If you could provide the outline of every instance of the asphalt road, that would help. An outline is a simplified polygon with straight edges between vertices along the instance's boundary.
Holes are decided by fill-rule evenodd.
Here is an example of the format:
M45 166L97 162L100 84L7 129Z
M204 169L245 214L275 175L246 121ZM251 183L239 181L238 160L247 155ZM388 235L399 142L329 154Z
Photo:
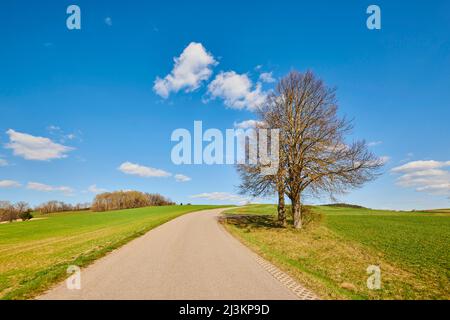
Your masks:
M65 281L38 298L40 299L211 299L273 299L298 299L296 295L257 263L252 252L226 232L216 220L224 208L187 214L162 225L99 260L81 272L81 290L68 290Z

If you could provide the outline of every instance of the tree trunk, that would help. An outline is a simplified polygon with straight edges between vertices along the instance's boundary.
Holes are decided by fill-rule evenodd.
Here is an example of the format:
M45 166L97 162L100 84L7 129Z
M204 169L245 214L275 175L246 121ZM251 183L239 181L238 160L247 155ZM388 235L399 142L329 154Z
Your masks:
M300 196L295 196L297 197L291 198L292 205L292 209L294 222L294 228L299 229L303 228L302 227L302 214L301 209Z
M286 227L286 213L285 204L284 191L278 191L278 208L277 206L278 212L278 220L279 224L283 227Z

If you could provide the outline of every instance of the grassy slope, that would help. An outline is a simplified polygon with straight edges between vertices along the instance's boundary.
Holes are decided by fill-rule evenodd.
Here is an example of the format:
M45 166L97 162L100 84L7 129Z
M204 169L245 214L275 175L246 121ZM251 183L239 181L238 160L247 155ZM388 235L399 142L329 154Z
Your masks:
M39 220L0 225L0 299L17 299L30 298L41 292L56 282L66 277L66 270L68 265L85 266L100 257L161 224L188 212L212 208L217 206L177 206L142 208L100 213L83 212L55 214Z
M315 207L316 218L303 230L273 228L273 217L267 213L275 214L275 206L260 205L233 209L228 212L236 214L251 214L246 217L228 219L226 225L229 230L252 248L296 277L324 298L377 299L450 299L450 215L429 213L403 213L387 211L325 207ZM382 273L382 290L368 290L366 284L367 276L366 269L370 265L380 265Z

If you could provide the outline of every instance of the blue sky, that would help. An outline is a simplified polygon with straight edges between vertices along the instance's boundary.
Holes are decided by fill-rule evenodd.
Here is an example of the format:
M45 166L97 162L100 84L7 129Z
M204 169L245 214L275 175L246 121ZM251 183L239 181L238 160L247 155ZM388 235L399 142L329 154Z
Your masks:
M329 85L336 87L341 114L354 119L355 129L351 139L366 139L377 156L389 158L382 177L360 189L343 196L339 200L380 208L404 209L450 207L450 133L448 126L450 115L450 4L447 0L428 3L409 1L225 1L112 2L108 1L6 1L0 3L0 200L25 200L33 204L53 199L70 202L89 201L101 190L134 189L165 194L177 202L208 203L240 202L235 188L239 181L233 166L176 165L171 162L171 133L178 128L192 129L194 120L202 120L204 128L233 128L234 124L254 118L252 103L275 85L269 78L278 79L293 69L300 71L312 70ZM368 30L366 9L372 3L381 7L382 30ZM81 30L68 30L66 9L71 3L81 7ZM189 181L176 181L176 173L189 177ZM180 57L180 69L173 65L175 57ZM196 71L194 78L189 77L190 66ZM158 76L161 80L159 89L154 87Z

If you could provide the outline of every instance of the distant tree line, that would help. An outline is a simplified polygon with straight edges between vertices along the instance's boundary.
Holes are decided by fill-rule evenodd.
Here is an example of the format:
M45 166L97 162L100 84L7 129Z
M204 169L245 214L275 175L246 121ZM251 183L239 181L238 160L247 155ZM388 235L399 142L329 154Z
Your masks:
M176 205L170 199L158 194L145 193L136 191L117 191L98 194L92 203L86 203L70 204L60 201L49 201L32 208L28 203L21 201L14 204L8 201L0 201L0 222L8 221L12 222L20 219L24 221L33 218L32 212L37 212L41 214L46 214L62 212L91 210L99 212L104 211L137 208L151 206L155 206Z
M31 213L32 211L28 203L24 202L18 202L14 204L8 201L0 201L0 222L8 221L11 222L20 219L24 220L29 220L33 217Z
M345 208L363 209L367 209L368 208L358 205L343 203L334 203L332 204L325 204L324 206L332 207Z
M117 191L115 192L108 192L97 195L94 200L91 207L92 211L103 211L116 210L154 206L174 205L175 203L169 199L159 194L152 194L135 191Z
M79 203L74 205L65 203L61 201L49 201L40 205L35 208L35 211L39 212L43 214L47 214L60 212L75 211L89 210L90 208L90 203Z
M11 222L20 219L24 221L32 219L33 217L32 212L38 212L42 214L46 214L59 212L89 210L90 208L90 203L82 203L73 205L69 204L59 201L49 201L37 206L33 208L26 202L21 201L14 204L8 201L0 201L0 222L3 222L7 221Z

